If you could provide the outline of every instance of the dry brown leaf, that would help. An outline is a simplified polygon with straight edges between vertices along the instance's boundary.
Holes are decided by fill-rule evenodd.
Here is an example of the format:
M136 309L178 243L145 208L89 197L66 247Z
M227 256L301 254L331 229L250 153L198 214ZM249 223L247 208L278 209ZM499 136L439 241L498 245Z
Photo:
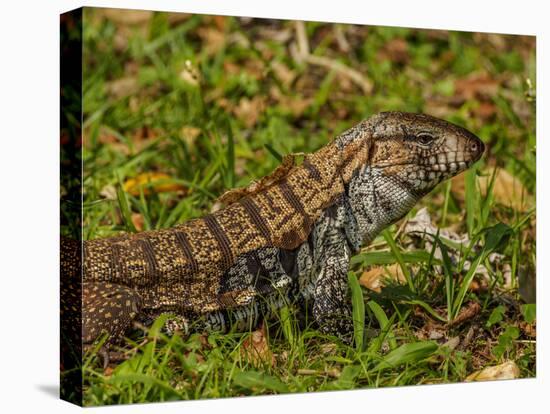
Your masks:
M404 64L409 61L408 45L406 40L401 38L394 38L386 43L379 53L379 58L382 60L386 60L388 59L394 62Z
M101 10L102 14L108 19L118 24L125 25L145 25L151 19L153 15L153 11L142 10L118 9L114 8L106 8Z
M376 267L364 272L359 279L359 283L363 286L369 289L380 293L382 287L384 287L384 279L391 279L397 281L401 283L405 283L406 281L401 268L398 264L391 264L393 265L386 266Z
M139 213L132 213L131 216L131 221L137 231L143 231L144 223L144 217Z
M520 370L514 361L508 361L504 363L496 366L487 367L482 370L474 372L468 376L465 380L466 382L477 381L499 380L508 379L514 379L519 378L520 374Z
M476 302L470 302L465 306L461 309L457 317L448 324L450 326L457 326L473 318L478 315L481 310L481 306Z
M455 82L455 93L454 97L455 103L459 103L476 98L489 98L495 96L498 91L499 86L499 82L485 73L471 75L466 78L457 79Z
M292 97L282 93L278 87L272 86L270 90L270 97L277 101L280 106L288 110L296 117L300 117L304 112L307 108L311 106L314 100L312 97L305 98L300 96Z
M517 211L523 211L527 209L527 206L530 196L521 181L504 169L499 169L496 174L493 190L494 199L499 203L507 206ZM484 176L478 177L481 193L485 196L491 180L491 173L487 172Z
M481 102L479 105L472 110L473 114L482 119L483 120L488 120L495 116L497 109L495 105L491 102Z
M189 146L193 146L194 143L196 139L200 134L201 133L201 129L193 126L186 125L182 127L180 131L181 137L185 143Z
M139 174L139 175L134 178L126 180L123 186L124 190L130 194L136 196L140 196L140 188L141 186L144 195L148 195L153 191L157 193L164 192L173 192L178 191L185 192L186 188L180 184L165 182L171 179L171 177L165 173L149 172Z
M265 108L265 98L260 96L255 96L254 98L250 99L246 97L241 98L238 105L233 109L234 114L244 123L247 128L251 128L255 125Z
M531 199L530 195L519 179L514 176L504 169L499 169L496 174L495 181L493 188L493 193L495 201L511 208L517 211L525 211ZM464 201L465 191L464 172L452 178L451 183L451 190L454 196L460 201ZM488 170L483 172L482 176L478 177L479 188L482 196L486 196L488 187L491 181L492 171Z
M536 303L536 273L533 269L525 267L527 266L520 265L518 271L519 294L523 300L527 303Z
M110 184L108 184L101 189L100 194L100 195L109 200L116 200L117 198L116 190L114 186Z
M93 19L98 22L106 20L113 22L116 26L116 30L114 35L113 44L116 51L123 51L127 49L130 38L136 34L140 36L144 39L147 37L149 28L149 21L153 15L153 11L104 8L106 9L97 9Z
M198 36L202 39L202 49L210 56L214 55L220 51L225 46L226 42L226 35L221 31L215 28L211 27L200 27L197 31Z
M218 29L222 31L225 29L227 22L227 18L226 16L216 15L217 16L213 16L213 18L214 22Z
M263 79L266 73L265 66L265 65L262 60L247 60L244 66L244 70L248 75L257 80L259 80Z
M225 74L235 75L240 73L241 71L241 67L235 63L231 61L224 61L223 65Z
M108 94L117 99L127 96L131 95L137 92L139 87L137 77L133 76L128 76L111 81L105 84L105 88Z
M285 64L277 60L276 60L271 63L271 67L274 73L277 78L286 88L290 87L290 86L296 77L296 72L292 70Z
M460 343L460 337L459 336L451 337L451 338L441 346L446 347L451 351L454 350Z
M194 15L192 14L184 13L169 12L167 15L168 22L172 25L176 25L183 22L188 20L189 19Z
M444 101L435 97L429 97L424 107L424 112L435 117L443 118L447 118L457 110L450 106Z
M269 347L266 336L266 329L263 324L261 328L249 334L247 338L243 342L241 349L241 355L244 360L256 367L260 367L266 365L266 364L272 366L275 364L275 358Z

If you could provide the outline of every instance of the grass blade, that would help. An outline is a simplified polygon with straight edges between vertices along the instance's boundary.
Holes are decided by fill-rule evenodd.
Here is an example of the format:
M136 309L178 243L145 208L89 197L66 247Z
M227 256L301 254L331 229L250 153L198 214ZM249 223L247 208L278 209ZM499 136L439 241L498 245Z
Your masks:
M504 223L499 223L485 230L487 234L485 244L482 250L472 262L470 267L466 275L460 284L460 288L453 304L453 319L457 317L467 292L467 290L471 283L476 272L477 267L485 260L490 253L498 248L512 233L512 229Z
M356 349L361 352L364 342L365 307L364 304L363 292L356 276L351 271L348 275L348 279L351 290L352 302L352 311L354 331L354 337Z
M275 377L257 371L251 370L249 371L243 371L236 373L233 379L233 382L241 387L252 390L257 391L266 389L280 393L288 393L289 389L285 384Z
M384 331L389 330L390 323L385 313L378 303L370 299L367 304L379 323L381 330ZM397 348L397 344L393 333L389 333L387 335L391 350Z
M438 350L438 345L433 341L423 341L421 342L417 342L405 344L385 355L382 359L370 372L377 372L387 368L393 368L406 363L417 362L428 357Z
M354 265L359 263L363 266L382 265L387 265L396 263L395 255L390 251L374 251L357 255L351 258L351 264ZM413 251L401 252L401 256L405 263L424 263L430 260L430 253L423 250L417 250ZM435 259L432 263L439 264L439 262Z
M118 183L117 192L117 198L124 224L128 232L136 233L137 231L132 221L131 216L131 212L129 207L129 203L125 191L123 190L123 186L119 177L117 176Z
M465 172L465 193L466 215L466 222L469 236L475 233L475 221L476 217L479 217L476 210L478 205L477 198L478 200L478 194L476 184L476 168L475 166Z
M228 138L227 155L227 177L226 182L227 188L235 188L235 158L234 143L234 139L232 129L229 120L227 120L227 134Z
M408 268L405 264L405 262L401 253L395 242L388 229L385 229L382 233L383 236L390 248L401 268L410 290L415 293L415 287L412 280L411 275Z
M404 303L421 306L424 309L433 317L438 320L442 322L446 323L447 321L444 317L440 316L430 305L423 301L418 299L416 299L412 300L404 301Z
M283 158L283 156L270 145L268 144L264 144L265 147L272 156L280 162L282 162Z

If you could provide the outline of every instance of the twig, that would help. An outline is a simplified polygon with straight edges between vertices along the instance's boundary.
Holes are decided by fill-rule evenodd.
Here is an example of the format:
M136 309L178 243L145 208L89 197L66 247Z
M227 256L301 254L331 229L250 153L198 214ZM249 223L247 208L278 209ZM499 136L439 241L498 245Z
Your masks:
M313 55L310 52L304 21L297 21L295 25L298 49L296 55L297 60L310 64L320 66L339 73L342 75L347 77L357 84L362 89L365 94L371 94L373 87L372 82L361 74L358 70L353 69L338 61L326 57Z
M470 302L467 306L462 309L456 318L448 323L448 327L457 326L473 318L478 315L481 310L481 306L476 302Z
M339 48L342 52L347 53L349 52L351 48L348 41L347 41L342 25L338 24L334 25L334 30L335 38L337 42Z
M296 30L296 34L298 45L298 53L302 59L310 54L309 44L308 40L304 22L302 21L296 21L295 23Z

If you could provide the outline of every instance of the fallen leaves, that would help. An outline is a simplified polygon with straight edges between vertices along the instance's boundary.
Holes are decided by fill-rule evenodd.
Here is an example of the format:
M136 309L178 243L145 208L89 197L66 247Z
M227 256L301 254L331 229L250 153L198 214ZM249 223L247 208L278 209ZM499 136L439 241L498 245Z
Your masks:
M94 9L93 19L100 21L110 21L117 27L114 35L113 42L115 50L122 51L128 49L129 39L136 34L145 39L147 36L149 23L153 16L153 11L143 10L117 9L113 8Z
M144 227L144 218L142 214L138 213L132 213L131 217L131 221L137 231L139 232L143 231Z
M451 326L457 326L473 318L479 314L481 310L481 306L476 302L471 302L463 307L460 311L456 318L451 321L448 325Z
M137 77L133 76L127 76L109 82L105 84L105 88L106 92L114 98L119 99L131 95L135 93L139 90L139 86Z
M504 169L499 169L496 174L495 181L493 188L493 194L496 201L517 211L525 211L530 200L530 195L527 190L518 178L514 176ZM491 174L485 174L478 178L480 189L483 196L486 196L491 177Z
M396 38L389 40L379 52L378 56L381 61L385 60L389 60L396 63L401 64L405 64L409 62L410 58L408 50L408 44L406 40L402 38Z
M165 173L153 172L148 172L137 175L135 178L131 178L125 181L123 187L126 192L134 196L139 196L141 190L144 195L148 195L152 192L160 193L163 192L181 192L185 193L186 189L183 185L173 182L171 177Z
M281 62L276 60L271 62L270 66L274 73L277 79L282 83L285 88L289 88L296 77L296 72L290 69L288 66Z
M295 21L296 35L296 42L291 49L291 53L296 61L300 63L304 62L311 65L319 66L337 73L352 80L358 86L359 86L364 94L368 95L372 92L374 87L373 82L369 79L360 71L354 68L350 67L339 61L324 56L320 56L311 54L304 21Z
M145 10L122 9L112 8L105 8L100 10L104 17L118 24L127 26L138 25L144 25L149 22L153 15L153 11Z
M237 118L242 121L247 128L253 127L258 121L266 106L265 98L261 96L256 96L251 99L247 97L240 98L238 105L232 109Z
M273 86L270 91L270 97L274 99L280 107L291 113L294 117L299 117L314 103L314 98L310 97L305 97L299 96L293 97L286 94L282 93L278 87Z
M223 31L213 27L201 27L197 29L197 34L201 39L203 43L203 48L207 55L211 56L216 54L225 47L226 43L226 36Z
M359 279L359 284L373 291L380 293L382 288L385 286L385 280L393 280L400 283L406 283L406 280L400 266L397 263L392 265L376 267L370 269L364 272Z
M466 382L477 381L486 381L495 380L514 379L519 378L520 374L519 366L513 361L508 361L499 365L487 367L479 371L477 371L469 375L465 380Z
M241 356L245 361L258 368L266 365L273 366L275 363L275 358L269 347L269 345L266 336L266 329L264 324L259 329L250 333L244 341L240 349Z
M464 78L456 79L454 86L455 92L454 96L455 104L459 104L471 99L489 99L493 97L497 94L499 86L499 82L486 73L477 73Z
M180 131L180 135L183 141L189 146L193 146L194 143L196 139L200 134L202 132L201 129L193 126L188 125L184 125L181 129Z
M518 211L526 211L533 202L532 197L526 188L520 180L504 169L497 169L492 192L495 202ZM465 195L464 172L452 178L451 185L451 190L456 199L464 201ZM477 177L478 185L482 196L486 198L492 175L492 171L487 170Z

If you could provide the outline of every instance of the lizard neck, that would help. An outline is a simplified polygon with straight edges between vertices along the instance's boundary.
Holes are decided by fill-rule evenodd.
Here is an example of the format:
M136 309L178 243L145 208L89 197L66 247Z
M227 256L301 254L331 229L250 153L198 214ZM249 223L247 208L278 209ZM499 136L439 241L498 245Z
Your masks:
M345 227L348 240L355 250L359 250L362 245L370 243L382 230L406 215L418 200L418 195L412 193L393 175L386 175L382 169L365 166L356 172L346 187L345 201L347 206L347 214Z

